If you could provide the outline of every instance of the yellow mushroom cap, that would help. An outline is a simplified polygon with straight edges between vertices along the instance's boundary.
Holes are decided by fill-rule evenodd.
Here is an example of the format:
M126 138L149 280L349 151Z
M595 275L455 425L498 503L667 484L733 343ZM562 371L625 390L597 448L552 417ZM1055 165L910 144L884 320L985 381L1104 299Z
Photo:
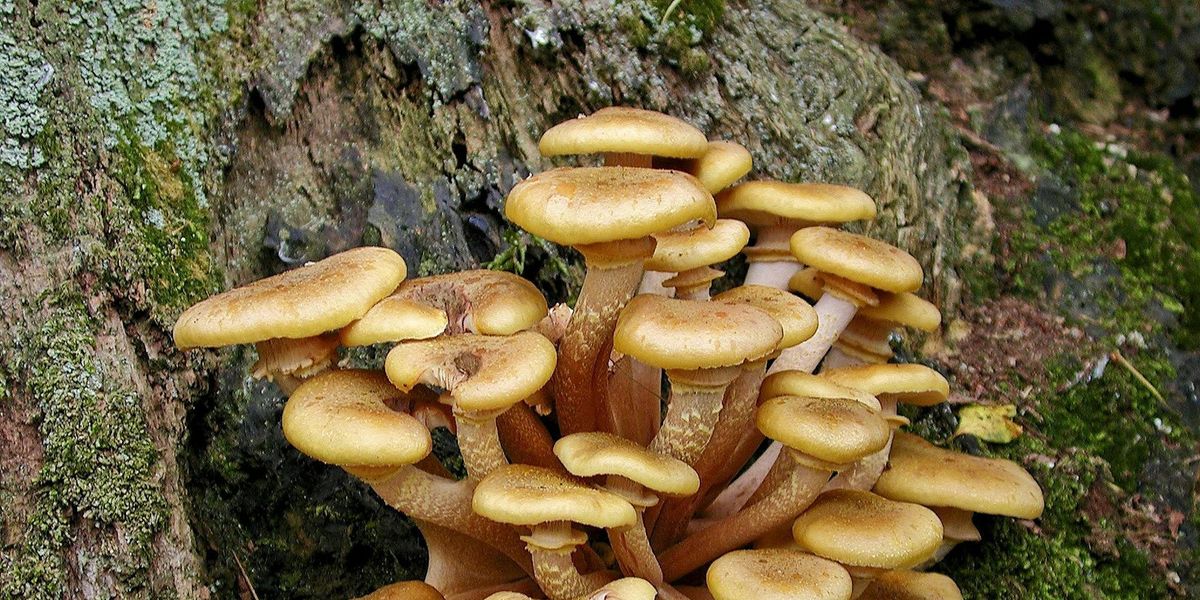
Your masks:
M789 290L796 292L812 300L819 300L822 296L824 292L823 283L820 277L820 271L811 267L805 267L792 276L788 284Z
M758 600L849 600L852 593L852 579L847 571L835 562L796 550L784 549L759 549L755 550L738 550L725 554L710 565L706 577L709 589L715 600L745 600L751 598Z
M962 594L956 583L948 577L938 573L920 572L904 570L895 570L882 573L875 577L858 600L962 600Z
M538 333L528 331L509 336L487 336L468 334L400 343L388 353L385 366L388 377L395 386L406 391L421 383L447 389L457 408L468 411L483 411L502 410L534 394L548 382L555 369L557 356L555 345Z
M539 143L539 151L544 156L602 153L626 153L681 158L694 158L702 156L708 148L708 142L703 133L693 126L678 118L654 111L624 107L606 107L588 115L557 124L544 133Z
M793 536L799 546L813 553L850 566L889 569L911 568L929 559L942 543L942 524L933 512L919 505L892 501L868 492L839 489L823 493L793 524Z
M920 287L923 279L923 271L918 261L908 253L887 243L864 236L826 227L808 227L798 231L791 237L791 252L800 262L839 277L880 290L897 293L914 291Z
M391 584L383 587L369 594L357 600L444 600L444 596L433 587L420 581L406 581Z
M655 168L674 168L691 174L697 177L709 192L715 194L729 186L748 173L752 167L752 158L748 150L739 144L729 141L710 141L704 154L698 158L687 160L677 160L655 161Z
M614 348L647 364L660 368L689 370L733 366L764 357L773 352L782 338L782 328L776 320L761 310L745 305L682 300L653 295L639 295L629 302L618 319L614 336Z
M842 398L854 400L877 411L881 410L881 406L877 398L864 390L844 385L825 378L802 371L786 370L771 374L764 379L760 387L760 400L765 401L778 396L800 396L816 398Z
M408 300L441 310L450 320L447 332L453 334L468 332L487 335L510 335L534 326L548 314L548 307L544 296L532 283L512 273L488 270L470 270L407 280L401 284L390 297Z
M875 492L887 498L929 506L948 507L974 512L1028 519L1040 518L1044 507L1043 494L1036 481L1020 465L1008 460L976 457L939 448L914 435L896 432L888 467L876 483Z
M715 206L711 196L694 177L677 171L624 167L591 167L587 168L560 168L535 175L514 186L507 199L505 210L507 218L530 233L562 245L577 245L637 239L697 221L711 227L716 219Z
M609 433L595 432L582 432L563 437L554 444L553 451L568 471L579 477L590 477L604 475L615 475L624 477L654 491L669 495L681 496L695 493L699 488L700 481L697 472L686 463L668 455L655 452L634 442Z
M813 183L790 183L775 181L750 181L733 187L721 193L717 199L718 212L722 217L735 219L757 226L794 224L800 226L827 223L841 223L875 218L876 210L875 203L868 195L859 190L847 186Z
M644 579L633 577L626 577L612 582L603 586L593 593L587 596L588 599L619 600L654 600L657 596L657 591L654 586Z
M487 475L476 487L472 504L474 512L493 521L515 525L534 525L557 521L566 521L604 528L631 526L638 518L631 504L614 494L578 483L548 469L516 464L502 466Z
M862 365L824 370L820 376L841 385L857 388L872 394L881 399L889 399L901 403L920 406L931 406L945 401L949 394L949 385L946 379L938 372L924 365L912 363L913 364L880 364Z
M656 245L653 256L645 261L645 269L650 270L668 272L680 272L725 261L737 255L749 240L749 229L739 221L727 219L717 219L711 229L701 227L684 231L659 233L655 235Z
M678 290L688 289L710 284L724 275L725 273L719 270L708 267L698 267L700 268L689 269L667 279L662 282L662 287L667 288L674 288Z
M385 342L394 342L413 339L425 339L438 336L444 332L448 323L446 315L443 311L415 302L397 297L393 295L383 299L373 307L361 318L341 330L341 343L346 347L362 346Z
M381 299L393 291L406 275L406 264L398 254L388 248L365 247L352 249L283 273L257 281L206 299L184 311L174 326L174 341L179 348L213 347L257 342L278 338L307 338L344 327L362 316Z
M858 315L879 321L884 321L924 331L934 331L941 325L941 313L935 305L912 293L882 294L876 306L864 306L858 311Z
M283 432L289 443L308 456L326 463L342 466L390 467L414 464L430 453L432 444L429 432L420 422L409 414L392 409L385 403L405 398L405 394L395 388L382 373L362 370L328 370L307 380L292 393L285 406L282 417Z
M854 400L839 398L816 398L797 396L777 396L764 402L757 411L757 426L763 434L805 455L832 467L852 463L883 448L889 439L890 428L879 412Z
M809 339L816 333L818 326L817 313L807 302L787 292L773 287L751 284L733 288L712 298L712 301L749 305L764 311L779 322L783 331L783 337L779 344L778 349L788 348L799 344Z

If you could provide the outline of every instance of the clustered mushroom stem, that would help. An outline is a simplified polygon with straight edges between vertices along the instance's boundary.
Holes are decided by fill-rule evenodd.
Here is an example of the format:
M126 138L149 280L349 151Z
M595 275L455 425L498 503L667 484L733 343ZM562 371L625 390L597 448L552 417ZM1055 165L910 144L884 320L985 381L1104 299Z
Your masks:
M830 471L808 467L794 460L789 450L784 458L787 477L771 494L740 512L720 520L689 536L660 555L660 562L666 582L674 581L727 552L745 545L797 517L813 502L829 478Z
M789 370L793 370L812 373L852 319L858 310L857 305L837 295L826 292L814 306L818 319L818 330L811 338L793 347L784 350L768 370L768 374Z
M519 580L527 576L516 564L490 547L458 532L418 519L412 519L425 539L428 552L428 566L424 581L448 596L470 591L475 589L491 587Z
M644 507L634 504L637 518L634 524L621 528L609 529L610 543L625 575L640 577L657 586L663 583L662 572L649 540L644 521ZM610 474L606 479L605 488L624 497L637 497L645 491L645 487L625 477Z
M786 290L791 277L804 266L793 259L788 259L784 256L790 253L790 237L795 230L794 226L782 226L777 225L759 227L754 248L779 248L782 260L753 260L749 263L744 285L761 285Z
M497 429L504 452L514 463L531 465L564 472L563 468L553 453L553 439L546 427L526 403L521 402L514 405L499 415L496 420Z
M845 352L835 346L829 350L825 357L822 369L829 369L856 366L868 363L861 359Z
M638 294L651 294L669 297L673 297L673 288L665 287L662 283L676 275L672 272L646 270L643 275L641 282L638 289Z
M604 153L604 165L611 167L628 167L649 168L653 168L653 156L646 154L639 154L624 152Z
M539 586L550 600L570 600L584 596L595 589L591 581L580 574L572 559L573 545L550 549L537 545L533 540L546 535L558 539L568 539L571 535L573 529L569 522L559 521L535 525L533 536L527 538L527 549L532 557L534 574Z
M643 445L648 445L658 432L660 427L662 400L662 369L644 363L629 356L631 375L630 401L634 402L631 419L635 429L624 436Z
M761 456L736 479L727 485L723 491L711 502L704 513L710 518L722 518L735 513L740 510L757 491L777 462L783 448L782 444L773 441Z
M495 412L476 413L456 410L455 418L459 448L470 480L478 481L497 468L509 464L501 445L497 428Z
M652 450L675 457L691 466L697 462L709 441L719 419L726 387L732 381L732 377L713 385L696 385L679 380L689 376L680 372L667 371L672 384L667 413L658 432L650 446Z

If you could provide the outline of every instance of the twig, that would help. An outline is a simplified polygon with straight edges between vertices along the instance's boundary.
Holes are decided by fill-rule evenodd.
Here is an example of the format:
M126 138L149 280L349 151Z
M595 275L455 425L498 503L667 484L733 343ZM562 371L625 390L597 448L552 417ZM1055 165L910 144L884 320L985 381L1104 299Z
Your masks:
M681 4L682 0L673 0L673 2L668 6L663 15L659 25L660 29L665 26L669 18L676 8Z
M1129 371L1135 378L1139 382L1150 391L1153 396L1161 403L1165 406L1166 402L1164 398L1152 383L1146 379L1140 371L1133 365L1118 351L1115 351L1110 354L1110 358L1115 361Z
M253 600L259 600L255 590L253 584L244 568L242 563L236 552L232 552L235 561L241 575L247 586Z

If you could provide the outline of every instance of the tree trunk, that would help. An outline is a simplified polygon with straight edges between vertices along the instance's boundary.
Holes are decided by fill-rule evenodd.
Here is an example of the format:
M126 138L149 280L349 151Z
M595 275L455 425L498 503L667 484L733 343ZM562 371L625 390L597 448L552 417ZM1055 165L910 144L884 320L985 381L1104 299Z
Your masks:
M248 351L178 352L168 334L181 309L210 293L360 244L383 244L399 250L415 275L479 266L515 244L530 253L509 263L559 299L577 284L577 260L513 232L500 215L503 197L516 180L550 166L535 150L539 133L555 122L614 103L676 113L717 138L737 139L754 154L756 176L857 185L875 196L882 214L866 229L915 253L927 268L926 295L950 312L958 299L957 270L978 242L966 156L936 110L923 103L895 64L808 8L789 2L684 2L661 24L666 1L489 2L393 0L201 0L0 0L0 320L0 598L229 597L254 591L261 597L346 597L395 579L421 577L420 550L412 527L339 471L303 459L281 439L279 391L247 378ZM352 360L379 360L365 351Z

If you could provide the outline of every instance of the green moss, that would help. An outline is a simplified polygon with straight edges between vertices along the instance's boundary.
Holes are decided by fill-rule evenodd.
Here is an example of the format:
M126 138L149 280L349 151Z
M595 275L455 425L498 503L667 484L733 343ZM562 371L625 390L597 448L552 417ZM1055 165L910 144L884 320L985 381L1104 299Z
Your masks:
M711 69L711 61L702 46L702 41L721 25L725 9L725 0L699 0L675 2L671 0L621 0L617 26L627 34L630 43L635 47L655 51L669 63L676 66L681 74L689 78L699 78Z

